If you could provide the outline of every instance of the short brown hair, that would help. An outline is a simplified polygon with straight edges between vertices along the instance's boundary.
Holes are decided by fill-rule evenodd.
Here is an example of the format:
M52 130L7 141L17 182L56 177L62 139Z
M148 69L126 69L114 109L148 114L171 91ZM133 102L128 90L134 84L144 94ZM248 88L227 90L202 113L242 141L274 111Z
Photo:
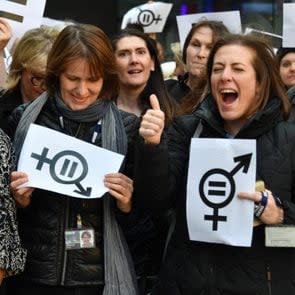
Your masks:
M60 76L71 62L79 58L86 59L89 63L91 73L95 76L102 77L104 81L102 89L100 93L99 98L111 99L117 96L118 92L118 85L117 70L114 55L110 41L104 32L99 28L93 25L87 24L75 24L67 26L63 29L54 43L48 57L46 82L49 95L54 95L55 91L59 89L59 78Z

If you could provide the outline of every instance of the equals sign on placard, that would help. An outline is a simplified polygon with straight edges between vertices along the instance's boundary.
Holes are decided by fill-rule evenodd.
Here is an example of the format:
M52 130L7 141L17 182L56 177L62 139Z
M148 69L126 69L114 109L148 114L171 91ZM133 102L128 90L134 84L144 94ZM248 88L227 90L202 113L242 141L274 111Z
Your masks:
M78 164L77 162L73 162L71 166L70 165L70 161L69 159L65 159L65 160L62 167L60 174L60 175L65 176L66 173L68 172L68 173L67 177L72 178L73 178L74 175L76 171Z
M208 191L208 195L213 196L225 196L226 191L225 193L226 182L222 181L209 181L208 187L209 186L211 188L216 188L214 189L209 189ZM217 189L219 188L225 188L223 189Z

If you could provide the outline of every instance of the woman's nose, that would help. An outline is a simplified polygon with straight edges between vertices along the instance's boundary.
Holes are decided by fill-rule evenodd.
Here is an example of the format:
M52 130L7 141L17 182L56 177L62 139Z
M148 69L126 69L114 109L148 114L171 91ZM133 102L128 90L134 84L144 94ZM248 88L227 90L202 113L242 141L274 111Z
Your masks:
M84 96L87 92L88 91L87 84L86 82L80 82L77 88L78 93L80 96Z
M226 68L224 68L223 72L222 70L221 79L224 81L230 81L232 78L232 73L230 69Z
M295 62L292 62L291 65L290 69L292 70L290 71L295 71Z
M200 46L199 53L198 51L198 56L203 58L207 58L209 54L209 50L204 46Z
M136 53L134 52L133 51L130 55L130 61L133 62L138 62L138 57Z

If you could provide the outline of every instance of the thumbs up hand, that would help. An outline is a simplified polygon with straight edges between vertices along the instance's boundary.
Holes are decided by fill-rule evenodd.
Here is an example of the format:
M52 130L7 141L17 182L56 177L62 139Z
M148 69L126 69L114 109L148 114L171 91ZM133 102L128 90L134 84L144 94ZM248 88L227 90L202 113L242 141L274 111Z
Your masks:
M150 102L152 109L149 109L145 114L142 119L141 124L139 131L140 135L144 138L145 142L145 143L150 144L156 145L160 143L162 133L164 128L165 120L165 116L163 111L161 111L159 102L156 96L157 95L152 94L150 97Z

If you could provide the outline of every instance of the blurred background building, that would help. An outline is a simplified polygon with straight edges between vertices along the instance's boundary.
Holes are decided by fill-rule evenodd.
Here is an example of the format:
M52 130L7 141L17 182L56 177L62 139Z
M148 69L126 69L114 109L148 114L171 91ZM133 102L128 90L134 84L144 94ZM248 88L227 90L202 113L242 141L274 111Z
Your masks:
M281 35L282 31L282 11L283 3L291 3L295 1L267 0L254 1L248 0L244 1L224 0L188 0L168 1L162 0L162 2L173 3L173 7L170 14L164 29L163 33L157 35L157 37L164 47L166 59L170 59L172 55L170 44L179 41L178 31L176 23L176 15L182 15L196 13L213 12L217 12L233 10L240 10L241 18L243 29L248 27L276 34ZM45 11L45 16L58 19L63 19L66 11L66 18L84 22L95 24L101 27L110 37L116 33L120 28L121 22L124 15L127 11L136 6L146 3L148 1L132 0L109 0L105 1L89 0L78 1L64 0L57 1L51 0L47 0Z

